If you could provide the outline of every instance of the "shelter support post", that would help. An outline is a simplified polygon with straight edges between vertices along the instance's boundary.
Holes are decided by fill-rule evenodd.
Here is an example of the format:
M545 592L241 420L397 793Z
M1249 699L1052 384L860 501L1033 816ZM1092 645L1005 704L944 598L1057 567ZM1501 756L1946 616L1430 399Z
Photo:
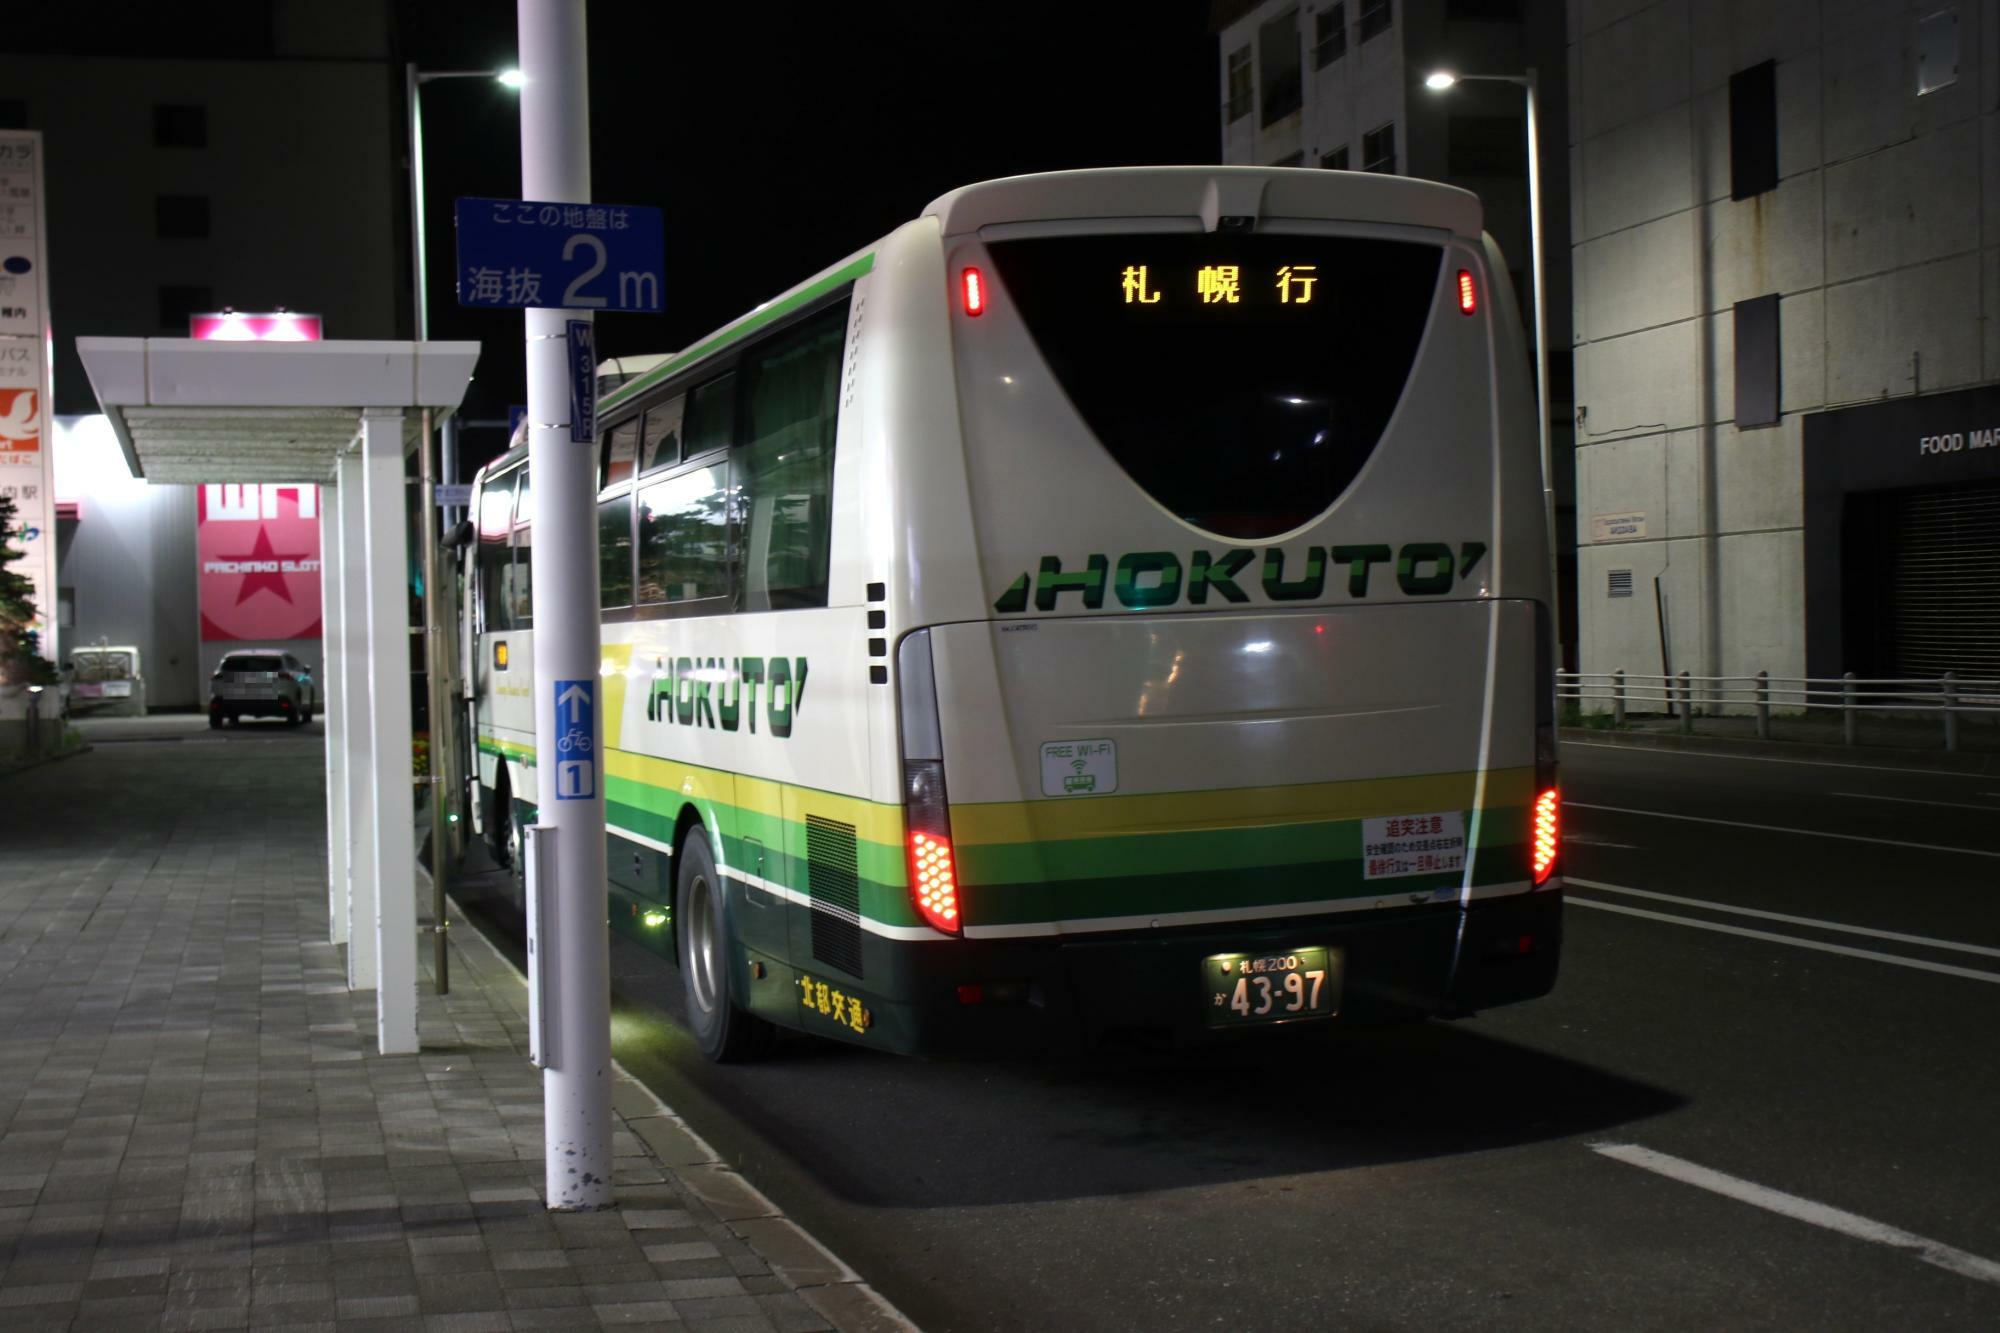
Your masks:
M383 1054L414 1053L418 1049L416 1023L416 937L408 555L402 408L369 409L362 418L362 486L366 555L364 611L368 622L367 695L369 706L368 746L372 805L372 865L375 896L376 1009L378 1050Z
M345 695L337 695L343 642L342 623L343 600L340 583L341 504L344 492L336 483L322 486L319 512L321 561L322 659L317 677L324 741L328 843L329 941L336 946L348 943L348 908L347 815L344 752L338 737L338 723L347 712Z
M366 610L367 600L362 459L358 450L339 455L337 487L341 496L340 578L343 628L338 693L340 743L343 755L347 884L348 985L351 990L372 990L376 987L374 829L367 665L371 650L371 633Z

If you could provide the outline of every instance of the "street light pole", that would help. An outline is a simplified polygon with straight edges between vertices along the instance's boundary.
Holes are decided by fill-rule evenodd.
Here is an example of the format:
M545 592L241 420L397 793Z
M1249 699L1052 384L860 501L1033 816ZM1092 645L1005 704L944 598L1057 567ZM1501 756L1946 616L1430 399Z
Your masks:
M1559 651L1562 633L1561 605L1554 483L1546 307L1546 289L1539 135L1538 77L1536 69L1530 66L1523 75L1465 75L1440 71L1425 77L1425 87L1440 93L1461 82L1505 82L1524 89L1526 105L1527 163L1531 241L1531 281L1533 290L1538 440L1544 492L1545 541L1548 549L1550 606Z
M423 412L419 442L419 520L429 743L426 782L430 789L433 904L434 980L438 995L450 993L446 903L451 852L447 800L457 789L458 761L449 674L452 666L444 650L444 605L439 589L444 565L439 555L440 526L435 489L440 476L434 462L430 411ZM506 83L507 75L498 71L420 71L415 63L405 63L406 116L409 129L409 153L414 333L420 343L428 337L427 251L423 189L423 153L420 88L425 82L454 78L497 78ZM442 425L442 475L447 483L457 478L455 413Z

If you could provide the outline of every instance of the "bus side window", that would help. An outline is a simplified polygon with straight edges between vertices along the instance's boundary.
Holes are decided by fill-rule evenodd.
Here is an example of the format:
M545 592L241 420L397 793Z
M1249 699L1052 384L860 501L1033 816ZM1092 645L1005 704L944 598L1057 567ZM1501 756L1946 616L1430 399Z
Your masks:
M686 395L678 395L671 399L648 409L644 416L643 459L640 470L644 472L676 466L681 458L682 421Z
M729 585L726 467L720 462L665 477L638 491L638 601L643 604L680 603L728 597Z
M532 629L532 525L523 524L516 527L513 533L513 555L508 597L513 628Z
M683 456L690 459L713 450L726 447L733 442L736 373L730 372L693 390L684 415L682 434Z
M488 479L481 491L478 515L478 542L476 556L483 627L487 631L503 631L513 628L509 599L512 580L509 538L512 522L515 476L508 474L501 477Z
M744 440L733 459L743 557L744 611L826 606L828 598L831 499L840 371L848 308L845 302L756 354L748 363Z
M607 435L603 467L600 477L600 489L616 485L629 479L634 474L640 422L635 416L611 428Z
M630 606L633 600L633 563L632 498L630 493L599 501L600 608L612 609Z

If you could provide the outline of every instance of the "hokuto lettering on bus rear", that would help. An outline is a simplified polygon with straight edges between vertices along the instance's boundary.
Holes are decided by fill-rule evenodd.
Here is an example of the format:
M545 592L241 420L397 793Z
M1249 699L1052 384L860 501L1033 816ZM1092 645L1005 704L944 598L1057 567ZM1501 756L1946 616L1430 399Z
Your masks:
M1395 589L1408 596L1446 595L1473 573L1488 549L1484 542L1415 541L1395 547L1385 543L1309 546L1300 551L1281 547L1210 550L1129 552L1115 558L1096 552L1068 564L1060 555L1042 555L1037 569L1019 574L994 604L996 613L1051 612L1069 604L1093 611L1105 606L1107 589L1118 605L1129 609L1270 602L1316 601L1330 594L1360 600L1387 590L1389 577Z

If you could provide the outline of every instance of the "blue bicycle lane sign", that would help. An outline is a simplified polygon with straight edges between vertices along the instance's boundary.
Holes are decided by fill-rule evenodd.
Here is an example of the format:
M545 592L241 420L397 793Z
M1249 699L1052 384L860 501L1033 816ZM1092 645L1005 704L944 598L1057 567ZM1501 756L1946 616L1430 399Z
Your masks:
M553 700L558 738L555 764L556 800L591 800L597 795L597 765L594 749L595 723L595 679L557 680L553 682Z

